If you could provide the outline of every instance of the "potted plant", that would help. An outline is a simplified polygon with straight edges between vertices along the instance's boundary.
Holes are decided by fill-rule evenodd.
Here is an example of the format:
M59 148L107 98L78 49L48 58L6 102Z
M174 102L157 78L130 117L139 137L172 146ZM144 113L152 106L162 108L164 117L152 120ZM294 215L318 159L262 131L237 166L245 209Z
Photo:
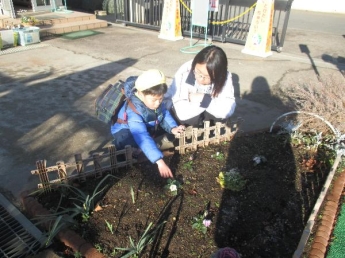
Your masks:
M38 20L35 18L31 16L24 16L22 17L21 18L21 22L23 25L24 26L33 26L37 24L38 24Z

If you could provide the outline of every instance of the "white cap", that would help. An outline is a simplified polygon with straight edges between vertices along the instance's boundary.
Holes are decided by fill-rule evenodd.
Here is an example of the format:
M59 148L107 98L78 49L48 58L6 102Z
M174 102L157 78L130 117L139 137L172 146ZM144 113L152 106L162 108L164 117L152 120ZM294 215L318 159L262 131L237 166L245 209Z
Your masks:
M166 79L164 74L160 71L156 69L151 69L144 72L139 76L135 82L135 88L140 91L143 91L158 85L161 84L166 83Z

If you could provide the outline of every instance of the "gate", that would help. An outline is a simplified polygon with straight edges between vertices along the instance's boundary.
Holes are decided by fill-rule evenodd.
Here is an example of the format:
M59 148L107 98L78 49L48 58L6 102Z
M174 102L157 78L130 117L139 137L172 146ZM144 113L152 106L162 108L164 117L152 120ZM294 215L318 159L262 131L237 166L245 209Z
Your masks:
M205 32L212 41L227 42L245 45L251 22L255 9L256 0L219 0L219 5L218 12L209 11L209 25L206 33L204 28L197 28L193 29L193 37L198 38L205 38ZM160 31L164 0L108 0L103 3L103 8L109 14L113 14L112 22L122 23L127 25ZM275 0L274 5L274 13L272 29L272 42L271 49L281 53L287 29L289 17L293 0ZM180 9L182 33L183 36L190 36L191 16L190 5L192 0L180 0Z

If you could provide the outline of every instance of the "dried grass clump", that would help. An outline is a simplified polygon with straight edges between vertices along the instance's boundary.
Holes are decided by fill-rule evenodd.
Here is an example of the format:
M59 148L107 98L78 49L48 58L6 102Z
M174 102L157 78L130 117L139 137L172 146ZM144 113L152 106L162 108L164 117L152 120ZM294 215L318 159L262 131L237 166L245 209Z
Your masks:
M317 114L331 123L333 127L342 133L345 133L345 82L344 78L337 78L334 76L330 76L325 79L322 79L318 82L298 84L292 84L279 89L278 92L279 96L284 103L290 110L301 111ZM309 128L312 128L318 131L324 131L319 128L327 129L325 123L320 120L309 117L309 121L304 120L303 124L307 123ZM301 117L297 120L301 121Z

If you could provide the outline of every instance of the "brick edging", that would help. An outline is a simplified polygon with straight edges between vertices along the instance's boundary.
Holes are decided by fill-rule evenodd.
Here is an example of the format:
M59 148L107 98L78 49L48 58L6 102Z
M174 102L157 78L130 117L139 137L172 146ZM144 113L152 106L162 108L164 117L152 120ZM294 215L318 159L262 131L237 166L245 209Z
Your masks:
M337 212L338 211L340 198L344 189L345 183L345 170L343 170L340 175L333 181L333 187L329 194L326 195L325 205L322 210L322 218L315 232L315 237L310 249L309 254L309 258L324 258L326 255L327 249L332 232L335 225L335 221Z
M105 258L105 256L96 250L93 245L85 240L75 232L67 228L60 230L56 237L67 246L73 249L73 251L77 251L81 253L85 258ZM33 197L28 195L31 193L29 191L25 191L21 193L20 198L25 211L26 211L28 216L32 218L41 215L48 215L53 214L46 209ZM48 232L52 222L47 223L42 223L42 225Z

